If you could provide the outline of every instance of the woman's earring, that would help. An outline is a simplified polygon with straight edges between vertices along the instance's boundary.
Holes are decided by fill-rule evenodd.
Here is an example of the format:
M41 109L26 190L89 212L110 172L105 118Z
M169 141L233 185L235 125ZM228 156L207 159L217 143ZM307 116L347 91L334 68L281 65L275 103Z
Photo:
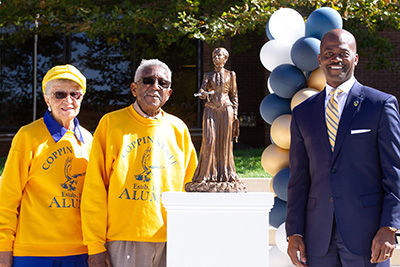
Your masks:
M48 111L51 112L51 106L49 104L48 109Z

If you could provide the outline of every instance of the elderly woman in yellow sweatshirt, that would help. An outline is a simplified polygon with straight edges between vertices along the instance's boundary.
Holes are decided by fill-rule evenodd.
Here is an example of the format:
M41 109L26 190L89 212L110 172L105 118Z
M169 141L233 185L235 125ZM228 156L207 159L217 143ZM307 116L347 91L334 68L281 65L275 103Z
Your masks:
M86 90L86 79L78 69L71 65L61 65L54 67L48 71L43 80L42 85L44 97L48 110L42 118L20 128L13 140L0 181L0 267L9 266L38 266L45 267L49 266L74 267L87 266L87 247L83 245L81 226L80 205L81 192L93 136L80 125L76 117L79 113L82 100Z

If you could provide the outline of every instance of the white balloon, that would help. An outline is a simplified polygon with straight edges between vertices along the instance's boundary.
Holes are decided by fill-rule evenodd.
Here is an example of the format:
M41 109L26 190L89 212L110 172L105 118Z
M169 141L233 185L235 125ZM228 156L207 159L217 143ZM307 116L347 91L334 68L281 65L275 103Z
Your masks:
M289 45L293 44L297 39L305 35L305 23L303 17L296 10L289 8L281 8L273 13L268 23L269 31L273 38Z
M291 263L291 261L289 257L286 253L284 253L276 246L272 246L269 250L269 266L272 267L291 267L295 266Z
M288 243L286 237L285 223L282 223L278 228L276 231L275 236L275 242L278 248L284 253L286 253L288 245Z
M291 57L291 46L281 42L277 40L270 40L264 44L260 51L260 60L262 64L265 68L271 72L272 72L273 69L279 65L284 64L290 64L294 65L292 60Z

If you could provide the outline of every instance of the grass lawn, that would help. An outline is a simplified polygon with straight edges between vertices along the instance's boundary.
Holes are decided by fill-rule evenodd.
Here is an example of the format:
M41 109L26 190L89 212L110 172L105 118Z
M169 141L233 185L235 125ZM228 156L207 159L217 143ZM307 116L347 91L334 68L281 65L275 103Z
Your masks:
M0 157L0 176L2 174L6 158L7 157Z
M261 164L261 155L265 148L255 148L257 149L235 150L234 151L235 165L237 173L240 178L255 178L270 177L272 176L265 172ZM3 171L5 161L6 157L0 157L0 176Z
M236 171L240 178L261 178L263 177L268 178L273 177L265 171L262 166L261 161L261 156L265 148L254 148L256 149L234 150L234 155Z

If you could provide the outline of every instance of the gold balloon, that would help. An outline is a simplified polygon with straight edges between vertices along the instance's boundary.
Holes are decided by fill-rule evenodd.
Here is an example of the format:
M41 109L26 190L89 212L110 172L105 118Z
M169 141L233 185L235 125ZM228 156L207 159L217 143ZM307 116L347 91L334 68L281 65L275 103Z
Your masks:
M290 147L290 124L292 115L288 114L284 114L276 118L272 123L270 133L271 131L271 137L274 143L281 148L285 149L289 149Z
M292 97L291 104L291 111L296 106L311 96L319 92L319 91L313 88L305 88L300 90Z
M309 88L313 88L319 91L322 91L325 87L326 83L326 79L321 68L318 68L311 73L308 79L308 86Z
M289 167L289 150L285 149L283 149L274 144L271 144L264 150L262 154L261 159L262 166L266 172L273 176L274 176L282 169L286 167Z
M273 181L275 177L275 175L270 181L270 192L274 193L274 198L276 195L273 189Z

